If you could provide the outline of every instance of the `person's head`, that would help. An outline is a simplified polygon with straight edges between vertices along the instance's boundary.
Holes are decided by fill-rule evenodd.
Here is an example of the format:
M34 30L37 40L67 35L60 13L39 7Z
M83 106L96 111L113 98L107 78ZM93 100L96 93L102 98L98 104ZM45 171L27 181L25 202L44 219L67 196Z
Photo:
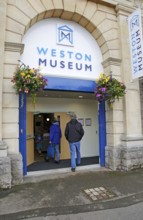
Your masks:
M58 122L58 120L55 116L54 119L53 118L52 123Z
M72 114L71 117L71 119L77 119L77 118L76 114Z

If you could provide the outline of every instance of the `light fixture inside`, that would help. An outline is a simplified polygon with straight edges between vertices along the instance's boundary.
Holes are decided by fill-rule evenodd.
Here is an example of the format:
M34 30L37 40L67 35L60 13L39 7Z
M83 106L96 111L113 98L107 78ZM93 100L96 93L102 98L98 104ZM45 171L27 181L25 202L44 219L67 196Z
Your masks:
M83 98L83 96L81 95L77 96L80 98Z

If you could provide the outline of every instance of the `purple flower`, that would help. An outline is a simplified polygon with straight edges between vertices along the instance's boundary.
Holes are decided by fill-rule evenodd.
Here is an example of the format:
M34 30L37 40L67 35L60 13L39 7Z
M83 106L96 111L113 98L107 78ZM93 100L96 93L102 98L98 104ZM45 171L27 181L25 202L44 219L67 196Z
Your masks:
M96 94L96 97L101 97L101 94L97 93L99 94Z
M106 92L107 88L106 90L106 87L102 87L101 90L102 92Z

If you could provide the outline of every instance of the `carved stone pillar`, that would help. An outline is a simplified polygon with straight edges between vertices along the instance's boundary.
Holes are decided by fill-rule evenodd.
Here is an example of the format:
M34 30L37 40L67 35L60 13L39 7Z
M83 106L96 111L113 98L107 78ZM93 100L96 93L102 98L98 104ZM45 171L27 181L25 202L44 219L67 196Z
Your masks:
M126 7L122 5L117 5L116 9L117 11L118 21L120 29L121 46L122 60L122 75L125 83L127 87L127 93L124 100L125 100L124 105L124 134L121 138L120 153L121 165L117 168L124 170L131 170L131 169L143 167L143 138L142 134L141 113L140 91L139 86L139 80L132 80L131 66L130 55L129 41L128 20L128 16L136 9L134 8Z

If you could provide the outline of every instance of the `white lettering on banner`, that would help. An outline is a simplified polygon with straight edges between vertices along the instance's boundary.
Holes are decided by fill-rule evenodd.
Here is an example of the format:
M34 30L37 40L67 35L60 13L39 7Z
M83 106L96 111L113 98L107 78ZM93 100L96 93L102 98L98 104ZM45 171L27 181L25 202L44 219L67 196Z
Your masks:
M65 69L71 70L75 69L78 70L82 70L92 72L92 65L85 62L90 62L92 61L92 57L91 54L83 54L79 52L67 51L62 50L58 51L55 49L43 48L37 47L37 51L40 56L38 60L38 66L43 67L51 67L53 68L58 67L62 69L67 68ZM65 60L59 60L59 58L65 58ZM58 59L53 59L53 57L56 58ZM77 60L77 62L74 61ZM46 55L46 60L45 58ZM68 61L71 60L73 61ZM81 61L80 63L78 62Z
M91 54L83 54L79 52L67 51L62 50L58 51L56 49L42 48L37 47L38 54L41 55L46 55L54 57L57 57L70 59L74 58L78 60L89 61L91 62L92 61L92 57Z
M53 68L58 67L62 69L64 68L68 68L70 70L76 69L77 70L91 71L90 72L92 71L92 65L91 65L80 63L66 62L65 64L65 61L61 61L59 62L56 60L51 60L51 59L49 60L45 59L43 60L39 58L39 65L40 67L44 66L44 67L48 66L53 67Z
M129 21L128 26L129 24L130 43L131 56L132 72L133 79L138 78L142 76L143 76L143 54L142 35L141 18L141 11L142 10L138 9L132 13L129 17Z

